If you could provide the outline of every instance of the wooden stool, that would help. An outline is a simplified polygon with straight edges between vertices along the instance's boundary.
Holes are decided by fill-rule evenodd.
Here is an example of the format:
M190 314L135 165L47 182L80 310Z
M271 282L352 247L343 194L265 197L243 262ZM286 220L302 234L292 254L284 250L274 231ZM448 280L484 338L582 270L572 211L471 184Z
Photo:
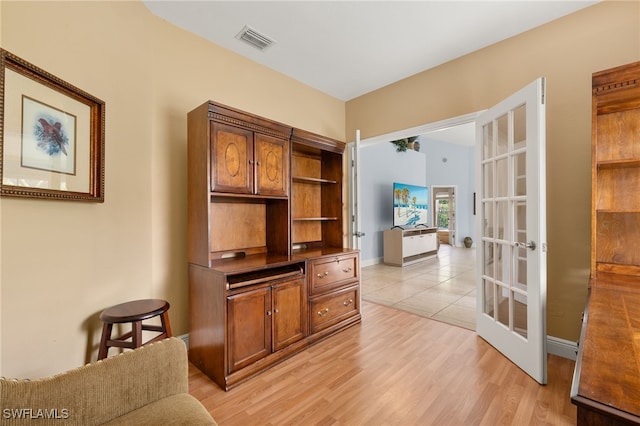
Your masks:
M106 358L109 347L117 347L133 349L137 348L145 344L151 343L171 336L170 324L168 314L168 310L170 306L167 301L158 299L144 299L124 303L105 309L100 315L100 319L103 323L103 327L101 340L99 348L98 360ZM113 325L117 323L131 323L132 327L131 331L124 334L119 337L112 339L111 334ZM142 344L142 330L158 332L161 334ZM142 324L142 321L152 318L160 315L161 322L161 326Z

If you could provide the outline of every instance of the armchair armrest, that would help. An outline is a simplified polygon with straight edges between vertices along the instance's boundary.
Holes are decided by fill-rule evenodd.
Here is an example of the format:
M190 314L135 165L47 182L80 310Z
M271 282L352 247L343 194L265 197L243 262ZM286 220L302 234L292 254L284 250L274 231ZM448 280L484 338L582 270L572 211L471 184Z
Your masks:
M178 338L173 337L47 378L32 380L0 380L0 424L31 424L37 418L40 425L57 424L98 425L133 411L153 402L169 396L188 392L188 362L185 344Z

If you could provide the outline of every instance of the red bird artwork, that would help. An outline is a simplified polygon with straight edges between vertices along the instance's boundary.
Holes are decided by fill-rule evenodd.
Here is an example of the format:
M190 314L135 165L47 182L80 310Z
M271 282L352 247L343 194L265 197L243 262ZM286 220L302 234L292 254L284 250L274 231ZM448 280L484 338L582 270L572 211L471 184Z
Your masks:
M41 124L42 128L40 135L41 142L51 145L48 147L49 155L60 151L66 155L68 155L65 147L67 140L62 130L62 125L60 122L50 123L45 118L41 118L37 121Z

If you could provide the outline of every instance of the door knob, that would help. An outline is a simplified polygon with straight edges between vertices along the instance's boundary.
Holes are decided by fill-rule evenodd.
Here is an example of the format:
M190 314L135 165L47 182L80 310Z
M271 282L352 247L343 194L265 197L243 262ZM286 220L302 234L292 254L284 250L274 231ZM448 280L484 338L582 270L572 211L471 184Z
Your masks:
M520 242L515 242L514 245L520 248L527 248L533 251L535 250L537 246L535 242L536 241L532 241L528 243Z

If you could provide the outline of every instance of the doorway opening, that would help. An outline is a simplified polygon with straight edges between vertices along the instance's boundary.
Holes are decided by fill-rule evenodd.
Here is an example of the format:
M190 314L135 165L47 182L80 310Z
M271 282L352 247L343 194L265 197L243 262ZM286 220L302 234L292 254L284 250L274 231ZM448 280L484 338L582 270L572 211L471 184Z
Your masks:
M433 223L437 230L438 240L440 244L447 244L456 247L456 241L457 228L456 217L456 186L432 186Z

